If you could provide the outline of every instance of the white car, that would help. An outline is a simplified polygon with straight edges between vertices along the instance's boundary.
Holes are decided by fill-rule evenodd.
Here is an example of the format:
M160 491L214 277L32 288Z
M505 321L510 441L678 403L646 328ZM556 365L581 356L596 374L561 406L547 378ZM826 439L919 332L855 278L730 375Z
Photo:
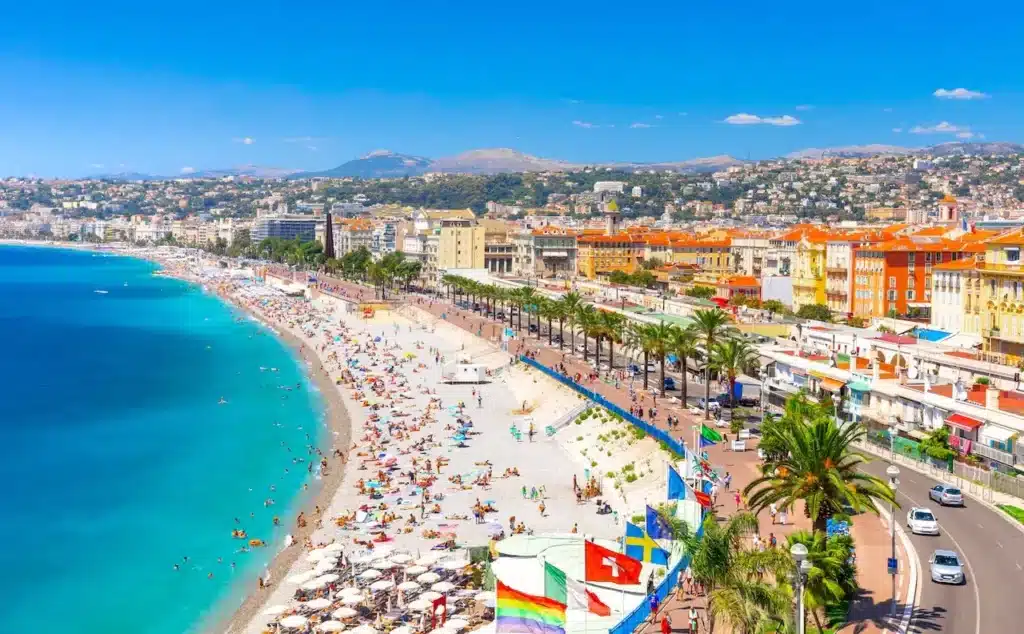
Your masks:
M936 518L933 512L927 508L915 508L910 509L907 515L907 526L913 534L924 535L939 535L939 526Z

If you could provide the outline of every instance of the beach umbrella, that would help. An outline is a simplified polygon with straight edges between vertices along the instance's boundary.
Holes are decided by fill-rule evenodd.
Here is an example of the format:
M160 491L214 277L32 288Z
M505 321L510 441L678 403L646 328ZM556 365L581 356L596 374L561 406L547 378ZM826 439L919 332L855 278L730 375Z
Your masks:
M351 630L352 634L377 634L377 630L373 627L367 624L363 624Z
M457 618L453 618L448 620L444 625L445 628L456 631L462 630L468 627L468 621L461 619Z
M309 572L300 573L287 578L285 582L296 585L300 585L310 580L316 576L316 573L313 571L307 571Z
M327 632L338 632L344 629L344 624L338 621L326 621L316 626L316 629Z
M413 634L414 630L408 626L403 625L391 630L390 634Z
M324 549L319 548L313 550L308 553L306 559L311 562L316 562L325 557L330 556L330 553Z
M345 605L357 605L363 602L363 597L356 595L343 595L340 600L341 603Z
M432 572L428 572L418 575L416 579L419 583L428 584L438 582L441 576L436 573Z
M419 598L407 604L407 608L420 611L429 609L433 603L423 598Z
M349 586L344 588L338 592L338 595L362 595L362 589L358 587L353 586Z
M495 599L495 593L492 591L484 591L477 593L474 597L474 601L482 602L486 604L489 602L493 603Z
M346 619L354 617L358 615L358 613L355 609L348 607L343 607L338 609L331 613L331 616L336 619Z
M425 566L429 566L435 563L439 558L439 554L432 552L428 552L416 560L416 564Z
M353 564L360 565L369 563L375 561L375 559L372 554L368 553L362 553L351 560Z
M373 563L371 567L381 570L388 570L396 566L389 560L382 560Z
M315 566L313 572L317 574L323 574L335 569L337 566L336 560L327 559L323 560Z
M400 565L405 564L413 560L410 554L400 553L391 557L391 561L395 563Z
M449 570L459 570L469 565L469 561L447 561L439 565L444 569Z
M359 578L369 580L378 578L383 575L380 571L373 568L370 568L360 573Z
M406 568L405 572L409 575L418 575L424 573L428 571L428 567L421 565L414 565Z
M326 586L328 582L318 579L314 579L301 585L300 588L303 590L315 590L320 589Z
M283 613L289 610L289 606L283 605L276 605L269 607L263 611L263 614L269 616L275 616Z
M394 582L389 579L383 579L378 581L377 581L370 585L370 589L375 592L389 589L394 587Z
M428 634L452 634L452 630L448 629L443 625L433 630Z
M338 580L341 577L335 573L330 573L328 574L324 574L316 579L324 581L327 583L332 583Z
M435 591L427 591L420 595L421 598L428 601L433 601L441 597L443 595L439 592Z
M421 586L418 583L412 580L403 582L396 587L400 590L403 591L415 590Z
M282 619L279 623L283 627L291 629L304 627L308 620L306 617L299 615L292 615Z
M324 598L316 598L305 603L301 605L307 609L316 611L329 607L331 604L331 600Z
M329 552L339 553L344 551L344 546L339 543L335 542L330 544L329 544L322 549Z
M456 587L454 584L448 581L439 581L441 582L434 583L431 587L432 590L443 593L449 592Z

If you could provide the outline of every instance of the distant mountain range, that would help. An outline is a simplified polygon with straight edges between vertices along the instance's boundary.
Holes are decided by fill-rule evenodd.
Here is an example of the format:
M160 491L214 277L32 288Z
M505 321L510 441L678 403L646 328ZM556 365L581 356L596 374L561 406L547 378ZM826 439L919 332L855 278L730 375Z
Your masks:
M631 172L652 170L685 173L712 172L747 162L725 155L672 162L637 163L633 162L619 162L587 164L538 157L507 148L489 148L468 151L454 156L434 159L382 150L375 151L327 170L317 171L301 171L292 169L247 165L227 169L207 170L173 176L160 176L134 172L95 176L91 178L115 180L162 180L178 178L213 178L229 176L247 176L259 178L281 178L298 179L319 177L340 178L398 178L433 173L466 174L492 174L526 172L569 171L587 168L607 168ZM833 157L855 158L879 155L913 155L950 156L970 154L997 155L1024 153L1024 145L1004 142L952 142L921 148L912 148L880 144L807 149L785 155L791 159Z

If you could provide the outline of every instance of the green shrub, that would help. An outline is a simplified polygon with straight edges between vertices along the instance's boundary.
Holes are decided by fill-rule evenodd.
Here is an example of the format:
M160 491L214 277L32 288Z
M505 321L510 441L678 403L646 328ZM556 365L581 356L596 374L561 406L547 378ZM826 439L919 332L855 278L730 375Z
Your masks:
M1016 506L1010 505L997 505L999 508L1021 523L1024 523L1024 509Z

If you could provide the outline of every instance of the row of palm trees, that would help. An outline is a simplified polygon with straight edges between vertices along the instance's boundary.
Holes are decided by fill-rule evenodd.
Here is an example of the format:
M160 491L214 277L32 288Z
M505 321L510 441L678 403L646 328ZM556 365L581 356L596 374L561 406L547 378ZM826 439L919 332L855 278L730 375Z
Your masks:
M537 320L536 337L541 338L541 321L547 321L548 344L553 346L554 322L558 327L558 347L563 350L565 329L569 329L571 350L575 350L577 333L583 338L582 350L586 363L590 360L589 339L595 342L594 366L601 369L602 343L608 343L608 369L614 369L615 344L642 358L644 390L649 389L649 365L654 361L660 368L660 387L664 389L666 361L673 356L680 365L683 377L681 388L683 403L688 399L688 376L690 371L713 370L728 378L732 395L738 376L755 367L757 355L753 347L739 336L737 331L731 326L728 314L718 308L696 311L690 324L685 327L662 322L655 324L629 320L621 313L600 309L575 292L569 292L556 299L541 294L531 287L506 288L491 284L484 284L462 276L446 275L441 281L452 300L457 302L464 297L471 306L487 315L495 315L503 309L511 327L514 314L518 314L518 328L522 330L522 314L526 313L528 331L534 332L530 325ZM705 381L705 415L710 416L710 381Z

